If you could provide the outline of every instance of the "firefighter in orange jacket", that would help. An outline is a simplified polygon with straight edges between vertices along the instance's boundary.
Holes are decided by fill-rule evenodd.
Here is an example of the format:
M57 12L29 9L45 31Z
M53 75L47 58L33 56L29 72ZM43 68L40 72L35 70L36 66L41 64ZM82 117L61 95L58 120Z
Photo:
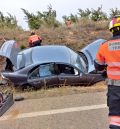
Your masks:
M33 32L32 30L31 35L28 40L29 44L29 47L40 46L41 46L42 39L37 35L36 35L34 31Z
M107 77L108 93L107 91L107 104L109 108L109 125L110 129L120 129L120 16L114 16L109 25L109 30L112 32L113 36L112 38L101 45L97 53L95 61L95 66L96 70L100 70L98 71L104 70L105 66L106 67Z

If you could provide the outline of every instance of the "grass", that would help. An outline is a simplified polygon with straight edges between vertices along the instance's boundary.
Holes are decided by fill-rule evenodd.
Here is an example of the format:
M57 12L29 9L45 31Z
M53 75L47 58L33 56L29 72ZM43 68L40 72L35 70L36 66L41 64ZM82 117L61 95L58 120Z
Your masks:
M106 84L105 86L104 82L99 82L101 83L98 83L92 86L87 87L81 86L83 87L79 86L76 86L78 87L72 86L73 87L69 86L65 86L57 88L46 89L46 90L44 89L36 91L33 91L21 93L16 93L15 96L23 96L27 99L36 99L46 97L53 97L66 95L79 94L85 93L98 92L105 91L106 89Z
M10 92L14 93L14 97L22 96L23 97L26 99L37 99L47 97L53 97L66 95L79 94L86 93L97 92L101 92L106 90L107 86L106 87L105 82L101 82L94 84L95 85L85 87L83 86L65 86L54 88L41 89L37 90L29 89L23 91L15 88L10 85L10 86L3 87L2 90L4 93L9 92Z

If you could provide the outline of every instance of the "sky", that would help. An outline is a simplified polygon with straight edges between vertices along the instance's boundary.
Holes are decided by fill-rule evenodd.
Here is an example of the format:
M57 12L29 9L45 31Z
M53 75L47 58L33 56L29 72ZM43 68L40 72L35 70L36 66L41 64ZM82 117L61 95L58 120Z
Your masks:
M90 8L96 9L102 5L102 10L107 13L109 14L110 9L112 8L116 8L120 9L120 0L1 0L0 5L0 11L5 15L7 15L7 11L8 12L13 15L16 16L18 23L18 25L22 26L23 29L27 29L28 27L27 22L25 20L25 15L21 9L22 8L23 8L29 12L34 14L38 11L44 12L42 11L47 11L47 6L51 4L53 9L56 10L57 14L57 19L61 21L62 20L62 16L65 15L69 16L72 12L72 14L77 14L79 8L85 10L87 8L92 9Z

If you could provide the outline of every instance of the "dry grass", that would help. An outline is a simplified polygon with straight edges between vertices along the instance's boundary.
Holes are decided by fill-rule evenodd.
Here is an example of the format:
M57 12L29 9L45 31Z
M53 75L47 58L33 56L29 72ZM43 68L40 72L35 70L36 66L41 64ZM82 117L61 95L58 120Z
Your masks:
M97 83L93 85L88 87L80 86L74 87L76 86L66 86L55 88L43 89L35 91L34 90L30 91L20 91L14 90L14 97L21 96L25 97L25 99L36 99L46 97L50 97L61 96L66 95L77 94L96 92L100 92L105 91L107 86L106 87L105 82L100 82L98 83Z
M91 20L82 19L79 23L74 25L74 24L69 28L63 25L58 28L47 28L43 27L36 31L37 34L40 35L43 40L43 45L50 44L55 44L66 45L70 47L75 50L79 50L86 45L99 38L101 38L108 39L110 36L110 34L108 30L107 29L108 23L107 21L97 22L89 21ZM30 32L28 31L26 31L15 29L10 30L12 29L3 28L5 29L0 29L0 41L1 45L3 43L3 39L15 39L20 45L24 44L26 47L28 44L28 38L30 34Z

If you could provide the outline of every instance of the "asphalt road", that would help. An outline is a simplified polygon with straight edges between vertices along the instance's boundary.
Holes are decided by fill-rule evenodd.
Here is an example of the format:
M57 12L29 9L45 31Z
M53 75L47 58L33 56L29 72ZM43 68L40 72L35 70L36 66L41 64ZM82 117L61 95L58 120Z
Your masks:
M15 102L15 103L10 109L10 110L5 113L0 119L0 129L108 129L107 116L106 96L106 92L97 92L95 93L87 93L70 95L57 97L53 97L37 99L26 100L19 102Z

